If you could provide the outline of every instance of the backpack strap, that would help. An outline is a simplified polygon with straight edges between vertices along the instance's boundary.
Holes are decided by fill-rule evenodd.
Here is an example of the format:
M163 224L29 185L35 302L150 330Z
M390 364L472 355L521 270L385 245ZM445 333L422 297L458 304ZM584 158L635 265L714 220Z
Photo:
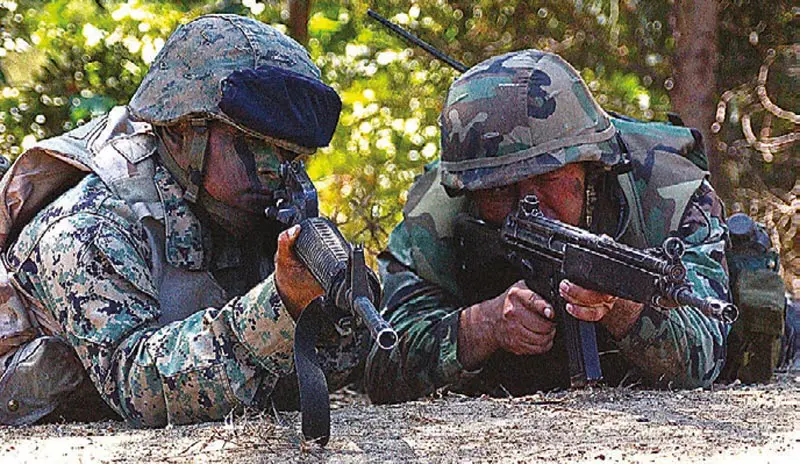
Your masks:
M648 246L645 234L645 223L640 199L635 190L631 171L617 176L618 181L625 198L627 207L627 217L623 220L623 224L621 235L628 235L629 239L627 241L630 245L639 248L645 248Z
M641 200L634 186L633 171L633 167L630 150L622 136L618 131L616 138L622 152L622 162L613 168L613 172L617 172L617 180L623 194L627 208L623 212L624 216L621 222L622 225L615 239L619 239L627 234L627 243L638 248L647 248L647 241L645 233L645 225Z

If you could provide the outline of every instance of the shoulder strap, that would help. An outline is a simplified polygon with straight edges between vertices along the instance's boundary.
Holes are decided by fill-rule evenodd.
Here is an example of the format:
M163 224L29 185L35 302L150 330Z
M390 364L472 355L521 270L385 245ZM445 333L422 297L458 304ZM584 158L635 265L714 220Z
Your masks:
M647 248L647 242L645 232L645 223L640 199L635 190L631 172L627 172L617 176L618 181L624 195L627 206L627 216L624 220L624 225L620 235L628 235L626 242L635 247L640 248Z

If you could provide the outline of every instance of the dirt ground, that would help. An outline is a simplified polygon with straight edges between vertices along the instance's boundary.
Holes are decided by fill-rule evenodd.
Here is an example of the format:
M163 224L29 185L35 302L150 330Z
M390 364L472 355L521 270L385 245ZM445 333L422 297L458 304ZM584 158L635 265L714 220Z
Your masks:
M18 429L0 427L0 461L12 463L31 462L281 462L524 462L619 462L800 463L800 376L783 374L774 384L751 387L739 385L706 391L653 391L617 388L604 388L536 395L512 399L471 398L450 394L444 397L391 406L373 406L361 395L350 392L336 394L333 401L332 439L325 449L299 438L299 415L282 413L277 419L254 415L234 417L223 423L138 431L117 422L36 426Z

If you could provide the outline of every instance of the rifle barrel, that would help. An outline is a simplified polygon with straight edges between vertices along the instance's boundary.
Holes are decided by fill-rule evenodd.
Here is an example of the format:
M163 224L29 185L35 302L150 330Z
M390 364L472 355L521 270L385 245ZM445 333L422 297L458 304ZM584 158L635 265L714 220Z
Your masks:
M391 350L398 344L398 336L394 329L382 318L370 300L365 297L361 296L354 299L353 304L353 310L364 323L370 332L372 337L381 349L386 350Z
M368 9L367 13L369 17L373 18L402 38L414 45L418 46L439 60L444 62L454 69L462 73L467 71L468 67L462 63L450 57L421 39L408 32L371 9Z

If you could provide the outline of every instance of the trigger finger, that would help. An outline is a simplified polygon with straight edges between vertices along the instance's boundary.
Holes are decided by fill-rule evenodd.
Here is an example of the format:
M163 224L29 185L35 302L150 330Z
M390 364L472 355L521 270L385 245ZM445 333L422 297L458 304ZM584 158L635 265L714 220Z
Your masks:
M540 298L533 301L532 305L532 309L539 313L541 315L550 320L552 320L555 314L553 307L550 303L543 299Z
M522 303L524 304L525 308L538 314L550 320L552 320L555 314L552 306L550 303L533 292L525 292L528 293Z

